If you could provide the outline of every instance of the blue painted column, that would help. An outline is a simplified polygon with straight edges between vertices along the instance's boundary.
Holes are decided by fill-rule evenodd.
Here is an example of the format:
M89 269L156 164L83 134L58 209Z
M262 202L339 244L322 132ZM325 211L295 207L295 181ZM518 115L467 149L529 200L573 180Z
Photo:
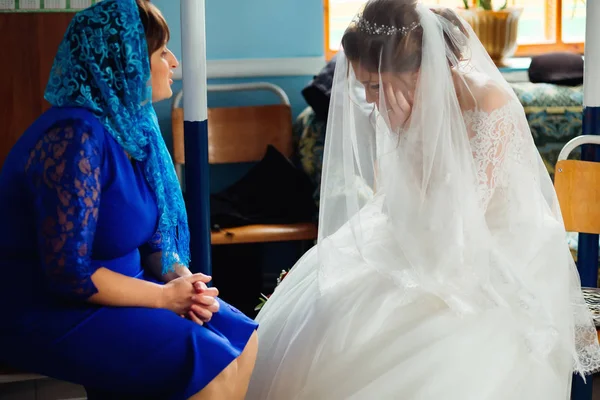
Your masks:
M600 41L600 23L600 1L586 1L586 21L584 87L583 135L600 135ZM597 287L598 274L599 236L594 234L579 234L578 247L578 260L577 264L583 287ZM575 376L573 381L572 400L592 400L592 377L587 377L587 384L579 376ZM582 149L582 160L599 162L600 158L599 146L585 145Z
M191 239L190 244L192 258L190 268L194 272L200 272L210 275L212 271L210 228L210 191L208 153L207 104L206 44L205 15L205 0L181 0L182 62L185 155L185 176L186 200Z

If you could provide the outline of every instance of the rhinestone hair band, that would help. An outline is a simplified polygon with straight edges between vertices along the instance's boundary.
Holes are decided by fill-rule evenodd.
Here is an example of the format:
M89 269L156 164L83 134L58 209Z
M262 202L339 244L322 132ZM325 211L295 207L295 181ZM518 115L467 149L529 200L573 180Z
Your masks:
M414 22L407 26L401 27L400 28L388 25L383 25L375 23L372 23L361 16L357 19L356 25L359 30L371 35L387 35L389 36L397 34L406 35L412 31L420 25L418 22Z

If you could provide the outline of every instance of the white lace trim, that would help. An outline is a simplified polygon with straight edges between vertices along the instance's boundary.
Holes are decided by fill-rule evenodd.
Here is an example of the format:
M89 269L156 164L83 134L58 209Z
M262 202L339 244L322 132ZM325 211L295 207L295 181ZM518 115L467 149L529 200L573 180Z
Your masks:
M530 135L529 127L521 127L514 116L516 111L513 107L513 103L510 102L490 112L478 110L465 111L464 116L465 124L469 133L478 186L478 194L485 211L492 197L508 185L509 173L512 163L522 164L528 161L534 163L534 159L523 155L525 135ZM582 375L588 375L600 371L600 350L596 328L577 281L571 283L573 322L573 342L567 344L573 348L573 371ZM551 327L541 326L533 330L526 336L530 349L540 354L547 354L557 343L558 336ZM534 299L525 300L527 295L521 292L518 296L522 308L534 314L541 312ZM505 207L510 207L510 200L507 195ZM523 167L518 170L529 170ZM575 269L574 264L569 267Z
M486 208L494 193L496 188L505 186L507 178L506 170L503 165L507 156L520 158L520 147L518 143L522 137L514 117L511 102L490 112L478 110L472 110L464 112L464 119L469 134L478 183L478 191L482 205Z

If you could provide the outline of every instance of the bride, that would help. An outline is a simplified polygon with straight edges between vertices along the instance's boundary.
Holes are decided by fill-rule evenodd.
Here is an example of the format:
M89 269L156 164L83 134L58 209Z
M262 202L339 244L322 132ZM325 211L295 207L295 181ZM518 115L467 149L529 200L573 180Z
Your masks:
M337 399L468 400L568 400L573 372L586 375L600 368L600 350L592 318L582 298L579 277L569 250L553 185L533 142L522 107L469 26L450 9L430 9L414 0L370 0L345 32L335 72L327 131L322 186L318 243L295 266L258 315L259 355L247 398L252 400Z

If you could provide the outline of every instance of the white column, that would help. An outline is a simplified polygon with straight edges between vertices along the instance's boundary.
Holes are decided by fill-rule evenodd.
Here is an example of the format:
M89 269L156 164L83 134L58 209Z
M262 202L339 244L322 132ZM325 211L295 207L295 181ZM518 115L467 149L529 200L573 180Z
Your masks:
M583 103L584 107L600 107L600 0L586 0L586 23L585 46L584 86L584 99Z
M194 272L200 272L210 275L212 270L211 248L210 211L210 171L208 155L207 87L205 16L205 0L181 0L182 62L185 157L185 183L187 212L190 234L191 267Z
M206 42L205 15L205 0L181 0L182 65L183 83L183 89L184 95L183 99L184 117L184 121L203 121L207 119L207 87Z

